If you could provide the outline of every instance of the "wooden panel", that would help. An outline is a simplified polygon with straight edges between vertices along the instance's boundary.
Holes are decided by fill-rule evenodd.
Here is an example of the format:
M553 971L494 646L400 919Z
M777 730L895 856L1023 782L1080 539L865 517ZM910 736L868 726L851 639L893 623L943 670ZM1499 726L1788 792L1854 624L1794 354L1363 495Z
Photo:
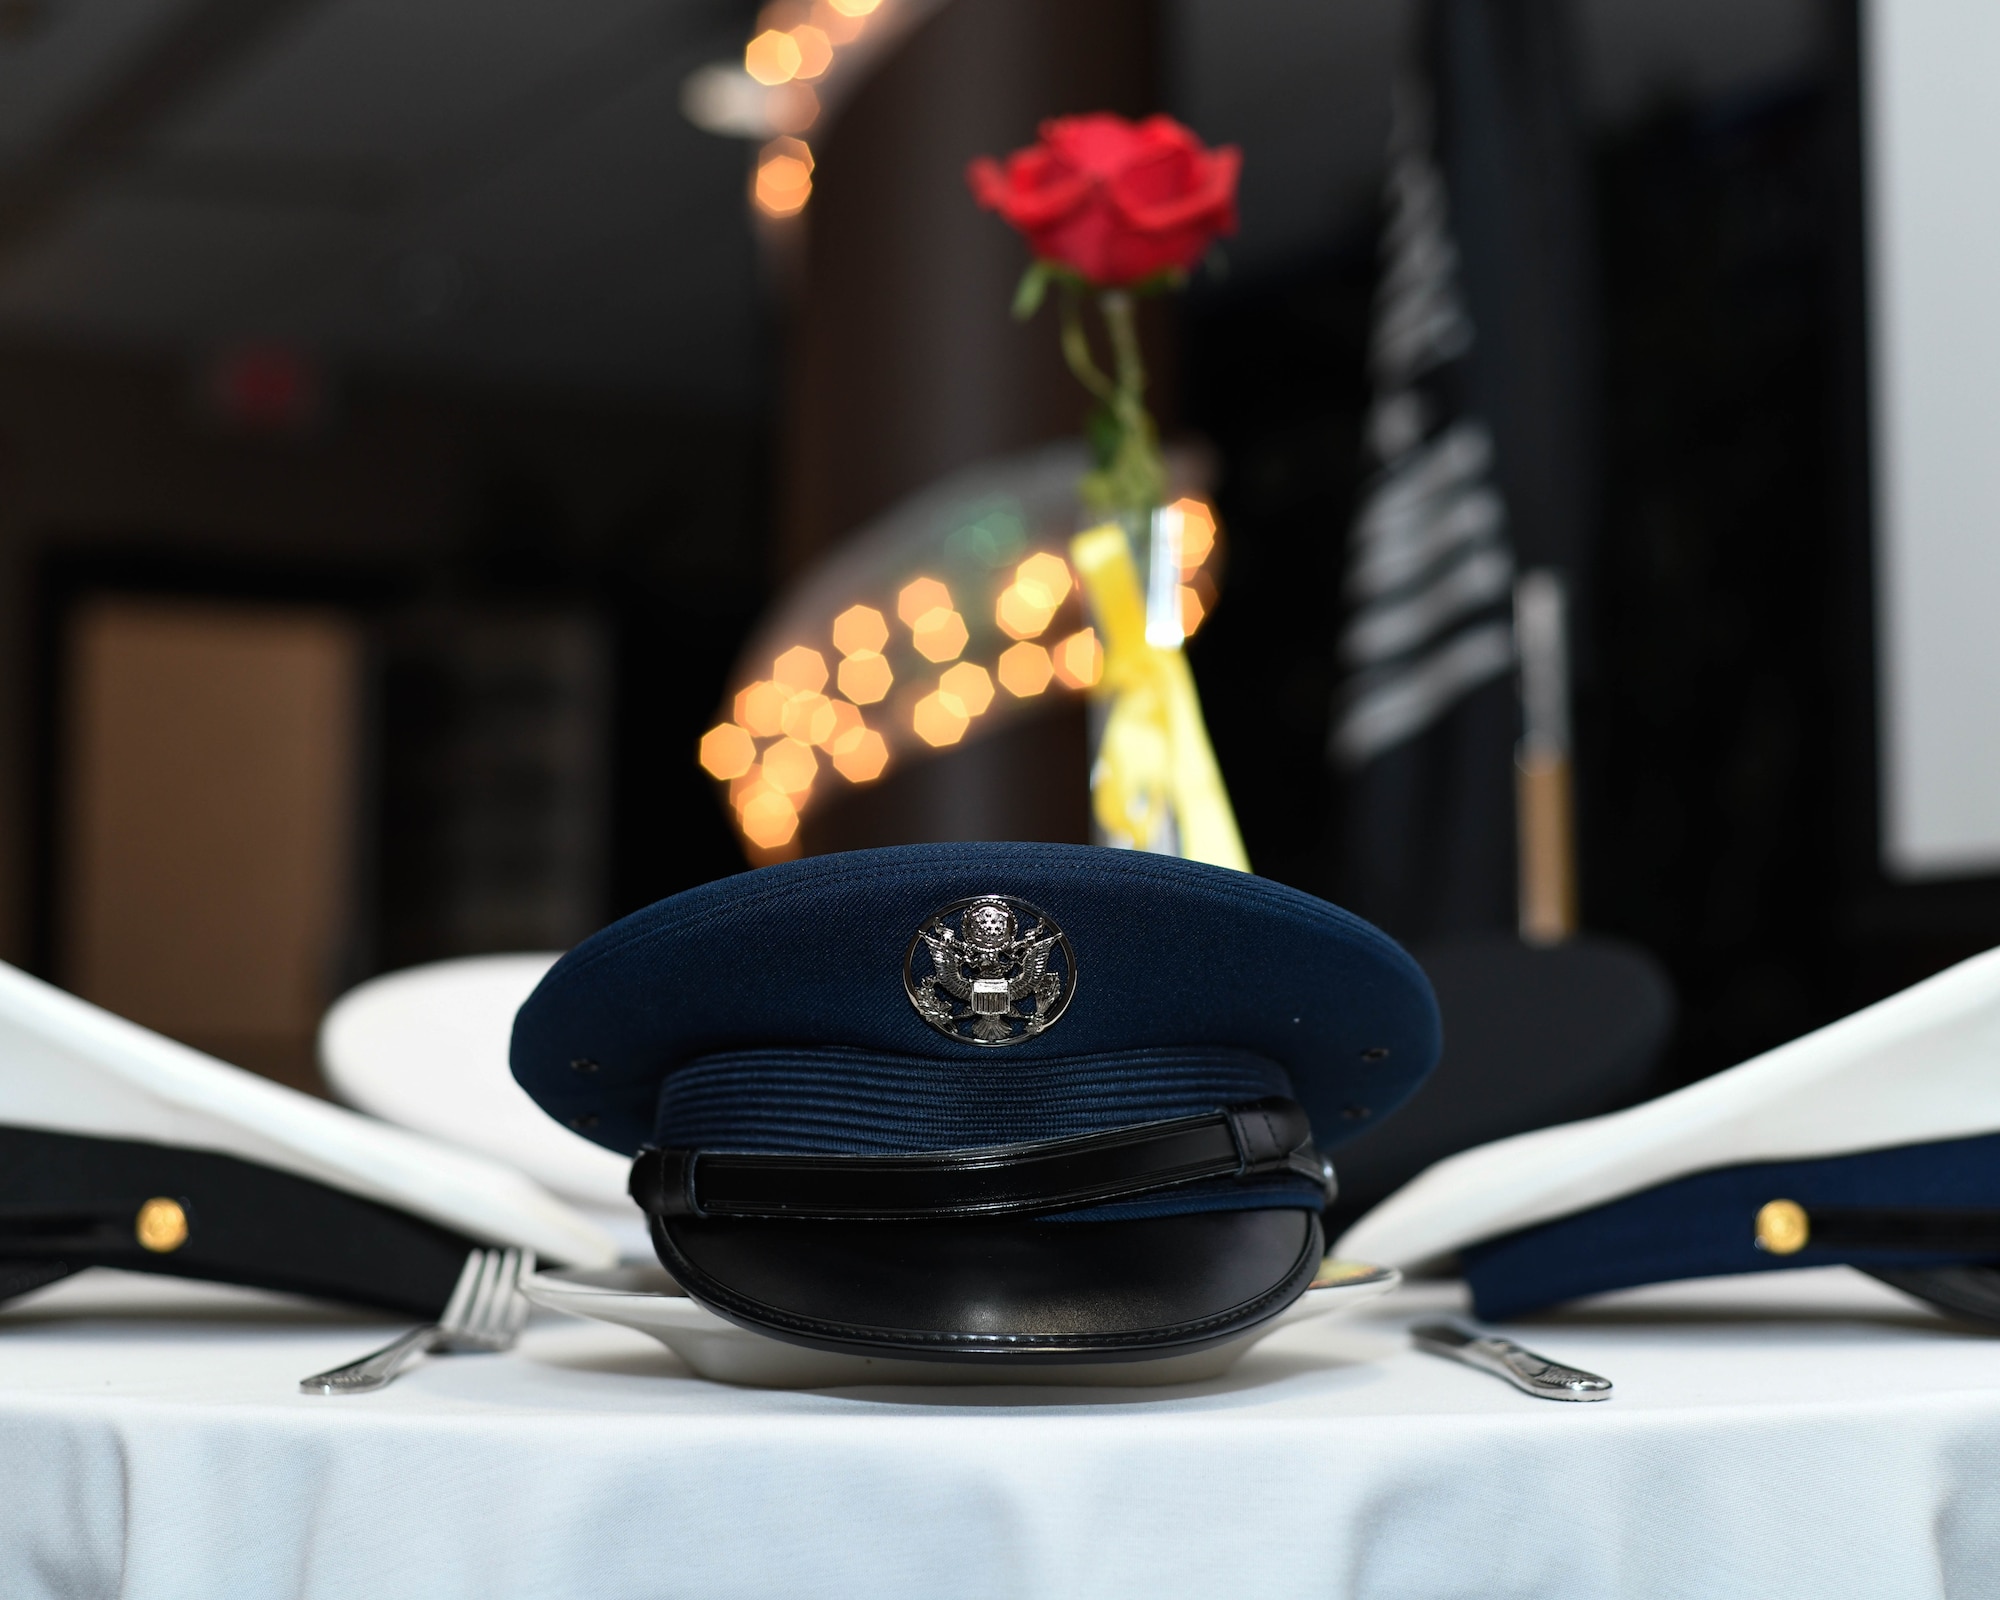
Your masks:
M59 979L82 996L159 1030L290 1079L309 1071L311 1034L332 989L350 912L362 646L356 624L337 616L294 608L105 598L78 607L68 633L64 856L58 907Z

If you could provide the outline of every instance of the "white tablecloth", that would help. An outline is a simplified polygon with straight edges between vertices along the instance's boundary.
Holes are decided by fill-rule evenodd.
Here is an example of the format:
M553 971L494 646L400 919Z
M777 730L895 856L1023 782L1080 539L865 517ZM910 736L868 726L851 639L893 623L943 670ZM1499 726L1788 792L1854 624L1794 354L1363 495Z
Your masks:
M94 1272L0 1312L0 1596L239 1600L268 1596L619 1600L674 1596L1364 1596L1369 1600L1754 1596L1759 1598L2000 1596L2000 1340L1963 1331L1860 1276L1835 1270L1639 1290L1515 1330L1532 1347L1614 1378L1618 1397L1596 1406L1549 1403L1406 1347L1407 1320L1459 1305L1455 1285L1417 1285L1341 1321L1286 1329L1221 1381L1168 1392L958 1389L766 1393L706 1384L640 1334L541 1316L512 1355L436 1359L373 1397L300 1396L297 1379L371 1349L394 1325L248 1293Z

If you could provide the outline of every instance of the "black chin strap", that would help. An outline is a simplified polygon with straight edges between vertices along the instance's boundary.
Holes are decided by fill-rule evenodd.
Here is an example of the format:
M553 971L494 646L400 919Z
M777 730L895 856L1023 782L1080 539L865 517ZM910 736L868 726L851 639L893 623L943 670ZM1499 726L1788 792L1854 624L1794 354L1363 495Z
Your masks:
M663 1218L704 1217L890 1220L1016 1216L1129 1199L1207 1179L1307 1178L1334 1197L1332 1166L1312 1149L1310 1125L1301 1106L1287 1099L1267 1099L1196 1116L1132 1125L1061 1139L905 1156L802 1156L731 1154L647 1147L634 1160L628 1191L645 1211Z

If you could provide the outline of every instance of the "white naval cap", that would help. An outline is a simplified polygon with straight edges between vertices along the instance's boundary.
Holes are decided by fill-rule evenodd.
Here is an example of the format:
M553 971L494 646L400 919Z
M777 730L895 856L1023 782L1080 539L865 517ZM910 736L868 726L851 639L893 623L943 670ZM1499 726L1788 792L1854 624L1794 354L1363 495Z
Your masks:
M540 1259L563 1265L606 1265L617 1259L615 1243L596 1226L522 1173L488 1159L346 1110L226 1064L0 963L0 1126L211 1152L273 1168L413 1215L475 1241L532 1250Z
M1627 1110L1500 1140L1441 1160L1358 1220L1336 1244L1338 1254L1407 1269L1438 1263L1465 1248L1598 1208L1699 1173L1919 1146L2000 1133L2000 949L1972 958L1879 1003L1700 1082Z
M321 1023L318 1041L319 1064L331 1088L342 1100L374 1116L502 1160L575 1204L640 1219L627 1193L629 1162L549 1117L514 1080L508 1062L515 1013L558 959L559 952L481 955L430 963L373 977L338 998Z

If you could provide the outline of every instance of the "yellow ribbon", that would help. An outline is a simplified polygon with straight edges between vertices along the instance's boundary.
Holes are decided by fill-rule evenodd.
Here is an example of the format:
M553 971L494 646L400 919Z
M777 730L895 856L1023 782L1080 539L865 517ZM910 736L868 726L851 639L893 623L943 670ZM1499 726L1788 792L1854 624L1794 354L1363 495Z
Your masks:
M1155 646L1146 639L1145 603L1129 540L1118 524L1105 524L1076 535L1070 551L1103 637L1103 668L1095 693L1109 702L1091 776L1093 810L1101 833L1113 844L1164 852L1248 872L1249 862L1205 725L1190 668L1181 649Z

